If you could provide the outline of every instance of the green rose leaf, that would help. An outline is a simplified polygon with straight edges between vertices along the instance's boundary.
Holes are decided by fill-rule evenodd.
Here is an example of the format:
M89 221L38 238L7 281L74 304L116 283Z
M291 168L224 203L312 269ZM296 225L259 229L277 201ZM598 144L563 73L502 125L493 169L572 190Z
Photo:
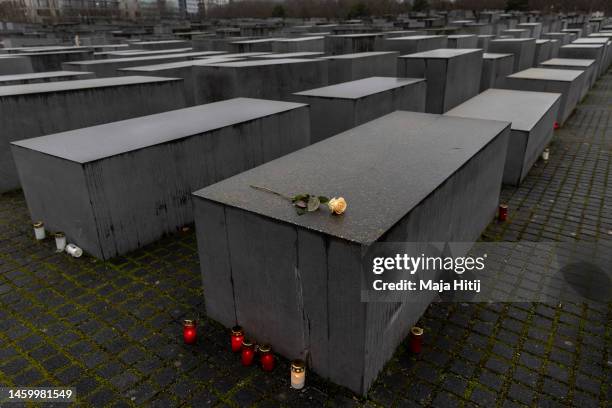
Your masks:
M318 197L321 204L325 204L329 202L329 198L324 196L320 196Z
M299 216L304 215L306 212L306 210L301 208L296 207L296 212L298 215Z
M307 204L307 209L309 212L313 212L318 210L320 205L320 201L318 197L314 196L310 196L310 197Z
M292 198L292 202L296 202L301 201L307 202L309 198L309 195L307 194L299 194L293 197Z

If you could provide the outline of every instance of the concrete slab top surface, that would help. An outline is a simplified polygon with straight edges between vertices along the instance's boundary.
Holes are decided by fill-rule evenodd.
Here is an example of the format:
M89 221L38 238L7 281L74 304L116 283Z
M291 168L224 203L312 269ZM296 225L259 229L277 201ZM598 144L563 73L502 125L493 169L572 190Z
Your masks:
M478 120L404 111L397 111L317 143L195 192L195 196L239 208L277 220L364 245L373 243L405 216L510 125L506 122ZM305 193L335 197L344 197L348 205L345 215L333 216L325 209L299 217L289 202L275 195L252 188L251 185L264 187L288 196Z
M395 54L399 53L396 51L373 51L369 52L363 52L346 54L342 54L322 57L321 59L348 59L363 58L375 56Z
M609 38L580 38L573 41L572 44L607 44L611 41L610 40Z
M514 54L500 53L483 53L483 59L498 59L510 57L514 56Z
M287 38L280 37L278 38L269 38L257 39L238 41L232 42L232 44L245 44L262 43L282 40Z
M540 80L563 81L573 81L581 75L584 71L576 70L551 69L545 68L528 68L530 69L523 70L508 76L508 78L535 79Z
M438 38L443 38L447 36L439 35L417 35L415 36L408 36L398 37L388 38L385 40L390 41L415 41L431 39Z
M576 44L572 43L572 44L565 45L560 48L584 48L597 49L602 48L606 45L604 44L595 44L591 43L581 44Z
M278 42L303 42L315 40L319 40L324 39L324 36L310 36L306 37L288 38L287 38L275 40Z
M398 88L416 83L426 81L422 78L406 78L384 77L370 77L319 88L295 93L295 95L324 97L328 98L357 99L370 95Z
M552 41L548 39L536 39L536 44L540 45L543 44L550 42Z
M49 71L45 72L39 72L23 74L4 75L0 75L0 82L10 81L27 80L32 80L50 78L57 78L69 76L79 76L91 74L90 72L74 71Z
M317 56L322 56L326 53L322 52L311 52L306 51L302 52L294 52L274 54L263 55L257 58L274 59L296 58L312 56L314 57Z
M262 66L279 65L286 64L309 63L315 63L321 61L317 59L310 59L288 58L282 58L280 59L258 60L241 61L231 62L222 62L214 64L206 64L210 66L221 67L231 67L236 68L245 67Z
M168 63L141 66L124 68L119 69L119 71L126 71L153 72L163 70L171 69L205 65L223 62L229 62L245 60L242 58L229 58L218 56L220 57L216 57L203 59L183 61Z
M506 121L511 122L511 129L515 130L528 131L532 130L545 114L562 95L558 93L523 91L496 89L488 89L447 112L446 115L451 116L465 117L494 120Z
M166 49L162 50L145 50L135 49L116 51L110 51L99 53L94 53L97 55L102 55L123 56L128 55L132 56L147 55L171 54L178 53L184 53L189 52L193 50L193 48L189 47L187 48Z
M27 52L15 54L13 55L17 56L35 56L56 55L64 55L81 54L85 52L89 52L92 50L88 49L85 49L81 50L69 50L59 51L37 52L31 52L25 53Z
M380 32L377 32L373 33L364 33L344 34L332 35L329 37L346 38L354 38L371 37L375 37L384 35L384 33Z
M203 133L305 106L306 104L247 98L237 98L228 100L119 121L80 129L13 142L13 144L50 155L79 163L86 163Z
M448 38L451 39L452 39L471 38L477 36L474 34L458 34L454 35L448 35Z
M172 44L185 42L185 40L158 40L156 41L141 41L130 43L133 45L145 45L164 44Z
M273 55L273 53L269 52L247 52L245 53L229 53L216 56L208 56L196 57L196 59L204 59L224 57L225 58L239 58L258 57L266 55Z
M439 49L431 50L417 53L404 55L400 56L400 58L430 58L445 59L452 58L464 55L473 53L482 52L482 49L474 48L476 49L457 49L441 48Z
M90 79L51 82L27 84L0 86L0 97L30 94L35 94L57 92L64 92L78 90L140 84L160 82L179 81L179 78L173 78L146 76L123 76L119 77L114 77Z
M540 63L541 65L560 66L569 66L582 67L587 68L592 65L596 62L596 60L590 59L581 59L559 58L553 58Z
M490 41L493 42L507 42L511 43L522 42L535 42L535 39L533 38L505 38L501 39L494 39Z
M188 58L189 57L216 55L225 54L225 51L204 51L202 52L172 53L157 55L137 56L131 57L108 59L89 60L79 61L69 61L68 64L87 65L99 65L117 63L122 63L136 61L161 60L162 59L173 59L184 57Z

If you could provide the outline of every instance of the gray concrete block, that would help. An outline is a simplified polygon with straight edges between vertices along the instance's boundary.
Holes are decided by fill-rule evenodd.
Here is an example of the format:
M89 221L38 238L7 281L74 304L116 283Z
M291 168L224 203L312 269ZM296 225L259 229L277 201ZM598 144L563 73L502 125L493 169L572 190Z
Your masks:
M530 38L529 35L530 34L529 30L523 29L507 29L501 31L500 36L502 36L514 38Z
M378 45L385 36L381 33L361 33L357 34L347 34L326 36L325 39L324 50L327 55L335 55L359 53L366 52L381 51Z
M511 131L509 139L503 180L504 184L518 185L522 182L543 151L552 139L554 123L557 117L562 94L495 89L489 89L449 111L444 115L452 116L503 121L511 122Z
M222 55L221 56L202 59L175 62L163 64L150 65L135 67L119 69L118 72L124 75L146 75L163 77L178 78L183 79L182 85L187 107L195 105L196 93L197 87L194 77L193 66L199 66L224 62L240 61L243 59L233 58L228 58Z
M506 54L484 53L483 58L482 70L480 86L480 93L490 88L501 87L507 76L513 74L514 62L514 54Z
M297 58L302 58L300 59L309 58L319 58L324 56L326 54L323 52L294 52L290 53L268 53L257 56L251 57L254 59L276 59ZM239 55L238 53L233 55Z
M581 95L581 99L585 97L589 90L595 83L597 79L596 64L596 60L580 59L576 59L554 58L541 63L539 67L553 69L564 69L585 71L585 79L588 86L583 86L583 91Z
M520 29L524 29L528 30L529 33L527 37L531 38L540 39L542 34L543 28L542 23L536 22L528 22L526 23L521 23L517 24L517 28Z
M93 52L90 48L84 50L73 50L48 52L26 53L18 54L21 56L27 56L31 61L34 72L42 72L62 70L63 63L88 60L93 58Z
M402 77L419 78L424 77L427 81L427 89L426 112L431 113L443 113L479 93L483 60L483 53L481 49L438 49L430 51L402 56L398 57L398 76Z
M280 39L272 42L272 51L278 53L286 53L309 52L324 52L324 36L312 36L310 37L304 37Z
M488 52L489 48L490 41L494 39L496 37L493 35L478 35L477 38L477 46L472 48L478 48L483 49L484 53Z
M462 34L464 35L449 35L447 38L447 48L463 49L467 48L469 49L473 49L478 47L478 37L475 35Z
M532 64L533 67L536 67L542 62L552 58L552 42L549 40L536 40L536 48L534 56L534 60Z
M563 125L567 119L571 114L579 101L583 91L583 87L588 85L585 71L538 68L531 68L508 76L502 87L506 89L510 89L528 91L562 93L557 119L559 124Z
M177 110L15 142L12 148L32 219L41 219L51 231L64 231L69 239L97 258L108 259L143 246L193 221L191 192L306 146L309 140L308 107L301 104L240 98L212 104Z
M112 51L98 52L93 54L93 59L105 59L124 58L139 57L150 56L169 55L179 53L184 53L191 52L194 50L190 47L188 48L178 48L166 50L149 50L151 51L144 50L132 49L128 50Z
M386 52L365 52L350 54L335 55L321 58L327 61L328 69L328 83L333 84L350 81L375 76L382 76L395 77L397 74L397 64L398 52Z
M494 53L510 53L514 54L514 72L520 71L532 67L535 56L536 40L532 38L521 38L517 39L500 39L492 40L489 45L489 52Z
M196 104L207 103L241 96L245 97L282 100L288 97L293 93L328 85L328 69L326 60L318 59L295 59L281 59L242 61L199 66L194 66L194 76L196 84Z
M185 102L180 79L133 76L114 78L79 80L8 86L0 87L0 115L3 119L3 128L0 134L0 192L18 188L20 185L9 147L10 142L69 130L185 107Z
M447 47L447 37L440 35L419 35L415 36L412 36L389 38L384 39L383 45L383 49L389 51L396 51L400 53L400 55L418 53Z
M317 142L397 110L403 110L421 112L425 111L426 84L424 79L382 77L371 77L301 92L294 94L296 101L310 105L311 135L311 143Z
M34 72L32 67L31 60L27 57L20 56L16 55L0 55L0 75L13 75L30 73Z
M198 57L206 57L223 54L223 52L215 51L206 51L204 52L176 53L165 55L107 59L91 60L65 63L62 65L64 70L94 72L96 77L100 78L117 76L121 75L119 69L138 66L159 64L183 61L195 59Z
M281 38L273 38L268 38L249 39L236 41L230 43L230 51L234 53L259 52L273 52L273 43L277 40L283 39Z
M569 33L555 32L549 32L547 33L543 33L542 36L543 39L559 40L561 43L561 45L565 45L570 43L571 41L571 34Z
M610 39L601 37L599 38L587 37L589 38L581 38L576 40L571 44L599 44L604 45L604 54L602 58L602 65L600 71L600 75L605 74L610 67L612 60L612 42Z
M559 58L576 59L592 59L596 60L596 70L599 76L604 72L605 60L604 58L605 54L605 46L602 44L572 44L574 43L560 47Z
M314 372L359 394L365 394L398 345L404 340L431 300L429 294L411 303L361 302L362 277L368 273L364 254L379 242L475 241L494 216L498 203L509 130L509 123L397 111L201 190L194 193L195 220L207 315L228 327L238 324L260 342L270 343L275 351L288 358L305 358ZM344 216L331 216L326 210L298 217L290 204L274 195L254 189L250 185L262 186L287 195L307 192L329 196L344 196L349 204Z
M46 72L10 75L0 75L0 86L14 85L61 81L80 79L91 79L95 77L94 73L74 71L52 71Z

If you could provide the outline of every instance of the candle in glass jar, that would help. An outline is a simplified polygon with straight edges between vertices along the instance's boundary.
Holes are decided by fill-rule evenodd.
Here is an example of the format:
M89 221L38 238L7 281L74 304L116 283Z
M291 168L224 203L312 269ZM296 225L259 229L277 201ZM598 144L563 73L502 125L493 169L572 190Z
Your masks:
M422 347L423 329L415 326L411 328L410 345L410 349L413 353L417 354L421 352L422 351Z
M301 360L294 360L291 365L291 387L295 389L302 389L305 384L305 363Z
M260 360L261 366L264 371L273 371L275 364L275 360L274 356L271 351L271 347L267 344L259 346Z
M62 232L58 232L56 233L55 234L55 240L57 251L58 252L62 252L65 250L66 246L66 237L64 233Z
M46 238L46 234L44 226L44 222L40 221L39 222L33 223L33 226L36 240L43 240Z
M249 366L253 364L255 356L255 352L253 343L249 340L248 339L244 339L242 344L241 359L243 366Z
M192 320L186 319L188 320L184 320L183 329L183 335L185 344L195 344L197 337L197 333L196 324L194 320Z
M244 339L244 333L243 329L239 326L235 326L232 328L231 335L231 348L233 352L240 352L242 348L242 344Z

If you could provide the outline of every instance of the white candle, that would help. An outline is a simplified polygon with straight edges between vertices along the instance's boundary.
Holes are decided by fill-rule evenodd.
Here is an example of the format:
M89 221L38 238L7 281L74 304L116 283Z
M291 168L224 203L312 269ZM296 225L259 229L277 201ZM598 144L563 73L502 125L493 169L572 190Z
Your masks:
M302 389L305 384L305 363L301 360L294 360L291 365L291 387L295 389Z
M34 231L36 240L43 240L46 238L46 234L44 226L44 222L40 221L33 224Z
M542 159L545 161L547 161L549 158L550 151L547 147L543 152L542 155Z
M66 246L66 252L72 256L76 258L80 257L83 253L82 249L77 246L76 245L71 243Z
M66 239L65 234L61 232L57 232L55 235L55 240L57 251L58 252L62 252L65 250L66 246Z

